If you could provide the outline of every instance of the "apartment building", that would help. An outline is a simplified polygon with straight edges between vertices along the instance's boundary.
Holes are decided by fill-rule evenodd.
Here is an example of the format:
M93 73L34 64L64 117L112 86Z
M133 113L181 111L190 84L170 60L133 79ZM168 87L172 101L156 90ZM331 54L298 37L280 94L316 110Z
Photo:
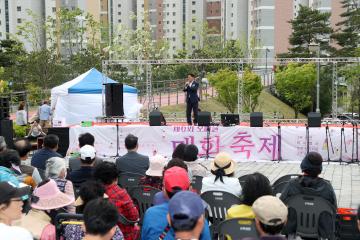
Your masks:
M245 41L248 39L248 1L228 0L223 0L222 3L221 19L222 21L222 34L224 41L240 39L240 40Z

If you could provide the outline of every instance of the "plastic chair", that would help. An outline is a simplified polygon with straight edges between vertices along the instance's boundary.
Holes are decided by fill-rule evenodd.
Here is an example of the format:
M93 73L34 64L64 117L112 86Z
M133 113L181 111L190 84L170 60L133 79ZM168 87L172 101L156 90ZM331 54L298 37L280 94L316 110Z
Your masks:
M247 175L240 176L238 179L241 186L242 188L244 184L246 179L250 174L245 174Z
M128 192L130 188L133 187L139 186L139 182L142 177L144 177L145 176L140 174L127 172L125 173L121 173L119 176L118 181L118 185L119 185L123 188L125 188Z
M192 182L191 183L192 189L196 190L199 194L201 192L202 186L202 181L203 177L202 176L198 176L194 175L192 178Z
M226 236L232 237L230 238L234 240L236 239L251 238L258 239L259 237L258 232L257 232L254 219L242 218L232 218L234 219L229 219L222 222L218 225L218 229L219 239L227 239Z
M340 213L338 212L337 216L336 227L337 231L337 235L340 239L345 240L360 239L360 232L358 228L357 221L356 211L354 208L353 211L349 210L348 213Z
M140 219L140 225L142 222L142 220L146 210L152 206L153 206L153 201L154 195L162 190L155 188L147 186L136 186L138 187L133 187L131 188L129 193L135 203L138 207Z
M217 226L224 220L227 214L227 210L232 206L238 204L240 204L240 199L236 196L230 193L221 191L208 191L201 194L201 198L208 204L207 211L209 215L209 220L212 224L211 228L213 232L213 236L215 235L217 230Z
M285 175L281 177L274 182L272 186L275 186L283 182L288 182L293 179L298 177L302 175L299 174L287 174L289 175Z
M326 200L318 196L314 196L306 195L299 194L292 197L286 202L288 208L294 210L296 213L296 220L297 224L296 229L296 235L305 238L319 238L319 218L322 213L328 213L333 220L333 229L335 229L335 221L336 209Z
M289 182L287 181L283 182L281 182L276 185L275 185L272 187L273 195L277 197L281 197L280 196L285 187L287 186Z
M62 233L64 229L65 224L63 224L64 222L72 220L73 221L83 221L83 216L84 215L80 214L61 213L60 213L56 215L55 220L56 238L56 240L60 240Z

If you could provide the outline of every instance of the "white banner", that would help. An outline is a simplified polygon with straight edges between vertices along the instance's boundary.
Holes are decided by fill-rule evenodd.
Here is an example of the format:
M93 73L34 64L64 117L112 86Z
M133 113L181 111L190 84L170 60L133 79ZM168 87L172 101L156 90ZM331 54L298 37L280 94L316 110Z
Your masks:
M213 157L222 150L232 155L234 160L239 161L278 160L279 156L279 149L281 145L281 156L283 160L300 161L305 155L307 150L306 131L306 127L281 127L281 137L277 127L250 128L251 127L228 127L210 126L209 145L209 155ZM139 153L151 155L155 152L167 156L171 156L174 149L179 143L194 144L199 147L199 156L205 156L207 148L207 127L195 126L174 126L152 127L143 125L139 126L119 126L119 152L121 156L127 152L124 145L124 140L127 135L131 133L139 138ZM70 144L68 152L69 153L78 151L78 136L82 133L89 132L95 136L95 147L99 156L115 156L117 143L116 132L116 126L95 126L93 127L74 127L70 128ZM339 160L341 152L343 161L351 161L353 152L356 158L356 144L353 148L353 139L352 128L345 128L343 137L342 150L341 149L341 128L335 127L330 128L329 150L330 160ZM328 158L326 143L326 132L325 128L309 128L309 145L310 151L315 151L321 153L325 162Z

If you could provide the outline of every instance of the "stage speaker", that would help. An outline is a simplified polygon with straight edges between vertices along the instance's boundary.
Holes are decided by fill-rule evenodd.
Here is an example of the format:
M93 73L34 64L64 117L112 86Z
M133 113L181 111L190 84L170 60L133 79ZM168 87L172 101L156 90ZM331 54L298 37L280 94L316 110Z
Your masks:
M0 136L3 136L6 142L8 148L13 148L13 121L8 119L3 119L1 120L0 121Z
M46 134L53 134L58 136L59 138L59 144L58 151L56 151L64 157L66 156L67 151L69 147L69 128L65 127L57 127L55 128L48 128L48 133Z
M166 121L164 115L159 111L155 111L157 110L150 112L149 117L149 125L152 126L164 126L166 125Z
M224 126L239 125L240 121L239 114L221 114L221 124Z
M198 126L210 126L211 124L211 114L210 112L202 111L198 113Z
M119 83L111 83L109 84L105 84L105 112L107 117L118 116L124 116L123 101L123 84Z
M0 97L0 120L5 119L9 119L10 117L10 102L8 97Z
M261 112L254 112L250 113L250 127L263 127L263 113Z
M321 113L313 112L309 112L308 115L308 127L321 127Z

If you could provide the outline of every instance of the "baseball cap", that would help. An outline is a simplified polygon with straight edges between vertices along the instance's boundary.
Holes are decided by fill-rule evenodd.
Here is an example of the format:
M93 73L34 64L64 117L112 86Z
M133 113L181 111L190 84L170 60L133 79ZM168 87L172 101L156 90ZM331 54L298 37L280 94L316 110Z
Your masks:
M172 192L174 187L178 187L182 189L183 190L188 190L190 186L190 182L187 171L184 169L180 167L175 166L166 170L164 174L164 178L163 180L165 189L169 192Z
M84 146L80 148L80 158L84 160L88 159L86 158L94 159L96 154L96 151L94 147L90 145L84 145Z
M273 196L267 195L268 196L263 196L259 198L253 203L252 208L253 211L257 219L262 223L266 225L272 226L276 226L284 223L287 219L288 213L288 209L284 203L278 198Z
M182 191L177 193L170 199L169 204L169 213L172 227L176 230L184 231L193 229L196 223L200 217L204 214L206 206L203 202L201 198L196 193L189 191Z
M0 193L1 191L0 198L0 203L3 203L8 201L13 198L21 198L30 194L30 190L31 190L30 186L27 186L19 188L9 182L0 182Z

